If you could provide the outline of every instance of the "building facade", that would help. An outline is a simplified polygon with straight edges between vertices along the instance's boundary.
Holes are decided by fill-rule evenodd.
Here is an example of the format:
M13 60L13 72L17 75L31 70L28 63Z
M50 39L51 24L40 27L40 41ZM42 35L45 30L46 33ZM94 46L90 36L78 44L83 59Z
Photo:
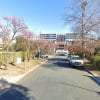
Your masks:
M39 37L41 39L55 42L64 42L68 44L72 44L73 41L80 40L81 38L82 37L78 34L76 33L71 33L59 34L53 33L47 34L43 34L41 33Z
M49 34L40 34L39 38L45 40L49 41L54 42L57 40L57 34L53 33Z
M53 33L54 34L50 33L52 34L40 34L39 38L40 36L40 40L41 39L53 42L55 43L55 46L54 51L57 52L55 51L60 51L61 52L65 50L65 51L68 50L68 46L72 44L73 44L73 42L81 39L79 35L80 34L72 33L59 34Z
M66 33L65 36L65 42L69 45L73 44L74 41L79 41L81 38L80 34L74 33Z

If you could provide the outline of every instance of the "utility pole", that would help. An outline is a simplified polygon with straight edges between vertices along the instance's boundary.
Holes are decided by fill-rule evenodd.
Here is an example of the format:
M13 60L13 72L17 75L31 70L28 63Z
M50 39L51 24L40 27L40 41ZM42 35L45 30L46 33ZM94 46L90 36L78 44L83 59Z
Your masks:
M87 3L87 1L85 0L82 2L82 57L84 57L84 43L85 33L84 29L85 27L84 23L85 11Z

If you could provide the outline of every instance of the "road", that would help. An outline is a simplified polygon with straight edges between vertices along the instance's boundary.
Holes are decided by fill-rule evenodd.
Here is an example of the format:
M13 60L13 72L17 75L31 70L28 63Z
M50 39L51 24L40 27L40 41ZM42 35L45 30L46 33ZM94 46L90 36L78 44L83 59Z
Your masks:
M100 100L100 86L90 77L89 73L84 70L85 69L74 68L70 67L64 57L57 56L53 58L48 60L46 64L44 64L40 67L35 70L26 76L20 81L16 84L12 84L10 89L7 90L7 92L0 96L0 100Z

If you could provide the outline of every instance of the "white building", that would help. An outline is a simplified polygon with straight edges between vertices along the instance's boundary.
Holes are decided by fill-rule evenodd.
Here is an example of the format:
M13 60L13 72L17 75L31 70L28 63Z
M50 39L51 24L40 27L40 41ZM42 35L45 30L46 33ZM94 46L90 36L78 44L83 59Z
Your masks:
M64 42L68 44L69 45L70 45L75 41L82 39L81 38L80 34L74 33L69 33L61 34L63 33L59 34L53 33L47 34L43 34L41 33L39 37L40 37L40 39L51 41L56 42Z

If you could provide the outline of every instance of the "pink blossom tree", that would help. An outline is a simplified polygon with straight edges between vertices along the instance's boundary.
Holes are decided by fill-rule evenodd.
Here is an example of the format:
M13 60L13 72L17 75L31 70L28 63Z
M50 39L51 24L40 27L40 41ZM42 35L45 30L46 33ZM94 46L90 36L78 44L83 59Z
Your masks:
M25 25L23 20L18 18L14 16L15 17L2 17L2 22L0 24L0 37L2 40L4 44L6 49L6 54L5 52L6 56L5 59L6 57L6 64L10 63L8 61L9 56L7 55L9 55L8 51L9 53L9 48L11 44L16 38L16 36L21 35L23 31L23 30L27 29L27 26Z
M27 29L23 30L22 34L23 32L23 37L27 40L26 47L27 47L26 50L26 55L27 61L29 61L31 57L30 58L31 50L32 42L34 37L34 33L30 31Z

